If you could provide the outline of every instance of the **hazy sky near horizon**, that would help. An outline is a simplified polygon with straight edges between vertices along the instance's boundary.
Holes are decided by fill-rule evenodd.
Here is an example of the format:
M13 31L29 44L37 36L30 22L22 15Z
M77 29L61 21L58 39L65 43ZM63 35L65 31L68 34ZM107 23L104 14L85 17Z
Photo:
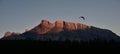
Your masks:
M94 26L111 30L115 33L119 35L120 35L120 0L0 0L0 37L4 37L3 36L6 31L17 32L24 32L25 29L31 29L36 26L40 23L42 19L45 19L49 21L54 23L57 20L61 20L75 22L86 24L92 26ZM80 16L84 16L86 19L85 21L81 19L77 18Z

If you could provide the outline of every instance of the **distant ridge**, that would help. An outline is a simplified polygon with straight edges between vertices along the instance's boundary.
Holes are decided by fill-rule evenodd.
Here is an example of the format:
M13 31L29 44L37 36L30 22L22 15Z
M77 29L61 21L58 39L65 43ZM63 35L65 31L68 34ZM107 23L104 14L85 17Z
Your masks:
M44 40L42 41L50 40L63 41L67 40L74 41L74 40L81 41L81 40L83 41L96 40L96 39L109 41L111 40L120 41L120 37L111 31L107 29L103 29L92 26L90 26L80 23L66 22L67 21L58 20L54 23L50 23L50 22L46 20L42 20L41 23L36 26L32 29L31 30L27 30L23 33L22 34L18 33L15 33L7 32L5 35L1 40Z
M54 33L58 33L64 31L70 31L82 29L90 29L91 27L92 26L88 26L84 24L78 23L67 22L60 20L59 20L54 23L50 23L50 22L46 20L42 20L40 24L31 30L29 31L34 32L38 34Z

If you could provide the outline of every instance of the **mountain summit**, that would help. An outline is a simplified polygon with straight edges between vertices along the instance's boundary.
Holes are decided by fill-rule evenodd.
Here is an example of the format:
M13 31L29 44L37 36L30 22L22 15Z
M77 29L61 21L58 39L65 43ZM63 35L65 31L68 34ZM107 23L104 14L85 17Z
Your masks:
M15 33L7 32L3 38L0 40L39 40L46 41L51 40L55 41L53 40L59 41L63 41L67 40L74 41L83 41L98 40L104 40L109 41L111 40L120 41L120 37L116 35L116 34L111 31L107 29L103 29L92 26L90 26L80 23L66 22L67 21L58 20L54 23L50 23L50 22L46 20L42 20L41 23L32 29L30 30L28 30L21 34L19 33Z
M86 29L90 29L91 27L92 26L88 26L83 24L77 23L67 22L60 20L59 20L54 23L50 23L50 22L46 20L42 20L40 24L31 30L29 31L39 34L53 33L57 33L65 31L71 31L78 30L82 29L82 30Z

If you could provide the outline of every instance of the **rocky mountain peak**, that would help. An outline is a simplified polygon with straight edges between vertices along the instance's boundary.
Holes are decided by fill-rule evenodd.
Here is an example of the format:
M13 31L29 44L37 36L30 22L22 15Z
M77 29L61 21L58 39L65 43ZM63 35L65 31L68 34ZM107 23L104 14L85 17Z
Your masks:
M9 31L5 33L4 37L8 37L14 35L20 35L22 33L16 32L9 32Z
M24 33L21 34L17 32L6 32L3 38L1 39L3 40L7 40L5 39L10 40L45 40L43 41L48 40L54 40L63 41L68 40L75 41L73 40L82 41L80 40L85 41L95 40L96 42L96 38L98 40L103 40L112 41L110 40L120 41L120 37L111 31L107 29L98 28L93 26L89 26L81 23L68 22L60 20L58 20L54 23L52 23L46 20L42 20L40 24L36 26L32 29L28 30L26 29Z
M88 29L92 26L89 26L84 24L78 23L68 22L60 20L58 20L54 23L51 23L47 20L42 20L40 24L31 30L31 32L36 32L34 33L41 34L52 33L56 33L61 32L66 30L67 31L75 30L84 29Z
M49 21L45 20L42 20L41 22L41 26L48 26L49 25Z

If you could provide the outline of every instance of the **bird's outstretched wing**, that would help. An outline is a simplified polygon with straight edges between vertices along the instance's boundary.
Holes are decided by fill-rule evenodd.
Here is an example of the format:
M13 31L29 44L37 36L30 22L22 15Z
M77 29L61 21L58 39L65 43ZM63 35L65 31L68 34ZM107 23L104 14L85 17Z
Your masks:
M81 18L84 20L86 19L82 16L78 17Z

